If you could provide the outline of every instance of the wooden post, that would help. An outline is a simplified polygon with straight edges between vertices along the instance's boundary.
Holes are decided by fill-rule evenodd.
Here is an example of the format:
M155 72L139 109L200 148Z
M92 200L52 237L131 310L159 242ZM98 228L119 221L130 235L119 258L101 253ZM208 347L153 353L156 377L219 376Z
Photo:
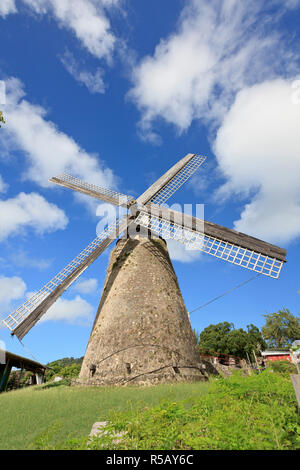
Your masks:
M247 361L246 359L245 361L248 367L247 373L249 374L247 375L251 375L252 364L251 363L250 358L246 350Z
M299 408L300 406L300 375L298 374L292 374L290 375L291 379L294 389L298 403Z
M20 371L17 383L17 388L19 388L21 379L23 375L24 370L24 366L22 363L22 367Z
M12 365L10 365L9 360L10 359L8 359L0 381L0 393L6 390L6 388L9 377L11 371Z
M37 385L41 385L43 382L43 376L40 372L36 372L35 377L36 375L36 383Z
M250 368L251 366L251 361L249 356L247 352L246 353L249 364Z
M257 359L254 349L253 348L253 353L255 360L258 370L260 370L260 369Z
M0 384L5 370L5 366L6 368L5 364L0 364Z

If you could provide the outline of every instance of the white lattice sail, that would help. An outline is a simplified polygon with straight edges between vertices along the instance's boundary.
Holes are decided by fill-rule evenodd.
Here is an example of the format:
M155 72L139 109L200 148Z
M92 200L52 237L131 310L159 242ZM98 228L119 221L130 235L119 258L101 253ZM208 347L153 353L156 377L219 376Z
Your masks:
M184 184L188 181L204 162L207 157L199 155L194 155L188 163L167 183L149 202L160 205L164 203Z
M134 202L134 198L112 190L86 182L80 179L65 173L54 177L49 180L58 185L63 186L68 188L85 194L94 197L103 201L111 203L118 206L129 207Z
M166 240L171 239L175 240L187 246L188 249L198 250L242 267L274 278L278 278L283 264L283 261L223 240L191 229L183 226L155 216L145 212L141 211L135 221L136 224L146 228L157 234Z
M178 162L163 175L139 197L136 201L139 204L147 204L152 202L154 204L159 205L164 203L187 181L203 163L207 157L194 154L188 154Z
M39 319L62 293L78 278L99 255L129 226L127 216L122 219L118 219L111 224L98 236L61 271L43 287L6 318L2 321L9 329L21 339L26 333ZM25 321L27 321L26 327L21 328Z

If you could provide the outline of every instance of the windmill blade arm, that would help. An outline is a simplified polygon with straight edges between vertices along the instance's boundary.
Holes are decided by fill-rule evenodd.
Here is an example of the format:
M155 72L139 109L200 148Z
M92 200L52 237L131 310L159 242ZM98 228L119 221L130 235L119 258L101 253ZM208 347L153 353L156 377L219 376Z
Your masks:
M67 174L63 174L58 176L52 177L49 181L56 184L76 191L115 205L124 207L128 209L135 200L130 196L125 195L109 189L105 188L89 183Z
M170 210L164 207L158 207L152 204L148 204L146 207L142 207L141 210L166 221L180 225L185 229L189 229L193 231L204 232L206 235L221 239L221 240L238 245L245 248L250 249L269 256L274 257L282 261L286 261L287 250L259 239L220 225L200 219L178 211Z
M188 154L178 162L162 176L149 188L137 199L137 204L146 204L150 203L157 204L162 204L168 200L195 172L202 164L207 157L194 154Z
M2 322L21 340L28 332L47 311L51 306L65 291L90 265L129 225L129 220L127 216L126 217L113 223L96 238L74 259L58 274L41 289L10 315Z
M283 264L286 260L286 250L258 239L213 223L204 221L182 213L153 205L147 207L143 207L136 218L135 223L151 230L166 239L170 238L180 242L186 245L191 249L199 250L243 267L271 277L278 278Z

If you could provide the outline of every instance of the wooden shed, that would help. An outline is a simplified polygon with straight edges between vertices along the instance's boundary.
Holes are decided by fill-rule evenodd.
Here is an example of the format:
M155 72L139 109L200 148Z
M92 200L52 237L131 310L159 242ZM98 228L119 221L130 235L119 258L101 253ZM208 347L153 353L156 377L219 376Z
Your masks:
M20 356L16 355L12 353L1 349L0 352L0 393L6 390L7 385L12 368L20 369L20 377L24 370L32 372L34 380L32 381L33 383L40 384L44 382L44 377L47 366L41 364L37 362L27 358Z
M289 351L265 351L260 354L263 356L264 360L271 361L273 361L286 360L291 362L291 355Z

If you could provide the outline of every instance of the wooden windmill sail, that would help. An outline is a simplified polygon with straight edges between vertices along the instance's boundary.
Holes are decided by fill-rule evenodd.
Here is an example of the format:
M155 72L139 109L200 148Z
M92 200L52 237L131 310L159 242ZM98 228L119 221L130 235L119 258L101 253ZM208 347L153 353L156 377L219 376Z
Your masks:
M194 154L188 154L171 168L139 197L135 199L111 190L87 183L65 174L50 179L54 183L128 209L128 213L124 218L116 220L98 236L75 258L59 273L41 289L2 322L21 340L50 307L105 249L124 233L136 232L137 226L163 239L173 239L193 248L204 252L229 262L273 278L278 278L283 264L286 260L286 251L276 246L227 228L170 210L162 206L194 173L204 163L205 157ZM117 383L111 379L114 375L119 380L123 373L138 377L147 374L143 368L145 361L138 361L138 349L144 348L144 353L140 357L155 357L150 365L158 366L161 360L168 363L166 367L173 367L173 372L180 369L179 362L184 369L197 369L197 359L190 326L180 292L176 290L176 277L165 246L157 245L155 241L139 240L121 240L123 254L131 254L138 267L146 259L143 254L145 250L156 251L156 258L152 258L152 265L157 262L156 273L161 269L160 273L166 284L170 281L174 293L173 309L169 304L170 315L162 314L163 309L155 308L160 312L155 335L150 327L155 321L155 313L149 325L145 319L143 326L147 331L147 338L138 344L134 342L142 331L133 327L135 320L142 321L140 316L145 309L149 312L161 294L157 291L156 296L150 296L134 314L131 308L129 326L124 332L124 317L120 318L117 313L119 303L121 312L130 302L130 296L134 295L135 285L130 285L124 294L124 278L112 268L117 259L117 254L113 253L114 260L110 263L106 287L112 275L116 292L115 300L103 292L81 373L81 378L96 380L98 371L99 383ZM150 269L145 269L133 278L133 283L137 284L140 277L149 275ZM155 292L155 272L152 272L148 283ZM115 341L108 341L112 331L115 331ZM100 368L100 364L108 363L107 359L113 356L108 366ZM139 299L147 298L140 288ZM159 335L156 331L164 331L165 335ZM108 324L114 315L114 324ZM124 337L130 338L130 342L123 341ZM173 340L167 341L169 336L173 334ZM163 320L168 317L168 326ZM171 347L177 342L177 349ZM156 370L149 368L149 374ZM157 261L160 255L161 265ZM197 373L191 372L187 377ZM176 325L175 330L169 327ZM123 364L127 364L126 372ZM114 309L115 315L110 314ZM183 335L179 334L180 327Z

